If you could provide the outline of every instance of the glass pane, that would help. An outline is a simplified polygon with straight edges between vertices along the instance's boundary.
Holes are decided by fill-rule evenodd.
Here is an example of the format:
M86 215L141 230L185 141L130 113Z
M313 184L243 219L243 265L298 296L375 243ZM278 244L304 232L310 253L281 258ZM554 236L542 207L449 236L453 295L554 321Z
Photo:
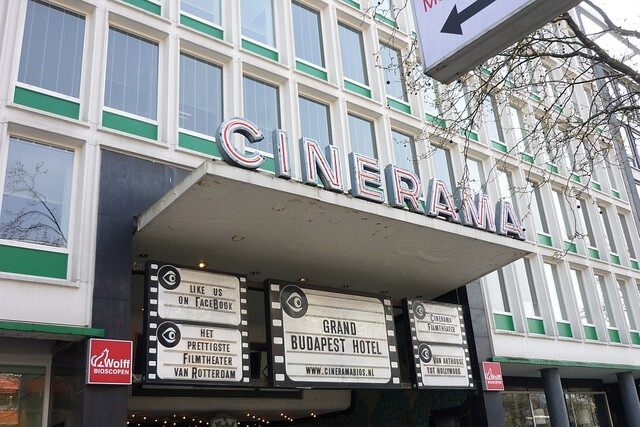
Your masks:
M383 71L383 76L385 84L385 90L387 95L393 97L406 101L406 92L404 86L404 82L402 68L402 60L399 51L387 45L380 43L380 54L381 64Z
M10 141L0 217L0 238L38 243L62 247L66 247L68 243L69 214L71 195L73 160L73 152L11 137Z
M28 369L23 372L21 369L9 366L0 366L0 425L4 426L21 427L41 427L43 424L43 418L45 387L45 377L44 368L42 373L27 373L35 369Z
M545 277L551 301L554 314L557 320L569 320L567 315L563 297L559 284L558 275L556 266L552 264L544 263L544 269Z
M467 187L474 193L486 193L486 187L485 178L481 161L468 157L466 162L468 171L468 176Z
M259 127L265 137L262 141L255 143L249 143L248 148L259 150L269 154L273 154L273 132L280 127L279 100L278 89L277 87L246 76L243 77L244 100L244 117L251 121Z
M295 50L296 57L304 60L321 67L325 66L324 61L322 40L320 28L320 18L319 13L305 6L294 1L292 4L292 9L294 34Z
M158 60L158 44L144 39L138 36L119 29L109 28L105 92L105 106L113 108L155 120L157 115Z
M585 293L583 281L581 272L574 269L570 269L571 282L577 306L581 320L581 324L593 324L593 320L590 312L589 305L587 297Z
M500 393L505 421L505 425L511 427L534 427L531 411L531 405L528 394L520 393Z
M627 324L630 330L637 330L637 325L633 313L630 309L632 306L627 284L621 280L616 281L619 297L620 295L623 310Z
M394 164L398 167L412 172L418 176L419 176L414 149L413 138L410 136L394 130L392 130L393 147L395 158Z
M431 78L425 77L425 84L424 88L423 101L425 112L431 115L436 117L440 115L441 113L440 103L438 95L437 82ZM408 4L412 4L409 1Z
M520 109L513 106L509 107L511 117L514 135L515 139L515 143L519 145L519 151L524 152L530 152L529 142L527 138L527 132L524 119L524 114Z
M520 294L524 308L525 315L528 317L539 317L540 313L536 291L534 285L532 273L529 259L525 258L517 261L513 264L517 282L520 292Z
M548 225L545 213L542 208L540 189L538 185L530 181L527 181L527 187L525 193L526 196L529 200L529 209L537 232L549 233Z
M604 277L598 275L594 275L594 278L602 312L606 323L607 327L615 327L616 325L613 315L612 307L606 287L606 283Z
M570 221L567 213L565 204L564 195L560 194L556 189L552 191L553 198L554 208L556 212L556 216L559 217L557 222L561 232L563 239L569 240L574 237L572 230L572 225Z
M351 151L355 153L375 158L377 158L375 143L375 138L374 134L373 123L365 119L349 114L348 117L349 131L349 135L351 146Z
M510 172L499 169L497 169L496 183L498 187L498 192L500 199L509 202L512 206L517 215L519 215L519 211L518 206L514 197L516 190L512 182L512 177Z
M338 26L341 55L341 59L344 77L362 84L368 87L368 77L366 72L363 42L361 33L339 22Z
M504 141L500 119L497 108L497 103L493 97L490 96L485 99L484 103L484 107L485 119L490 138L495 141Z
M578 210L580 221L580 232L587 237L589 246L596 248L596 244L594 235L588 212L587 205L583 199L579 199Z
M84 17L46 3L32 0L28 2L18 77L18 81L77 98L79 93L82 64L84 28Z
M330 130L330 115L328 106L309 98L299 96L300 123L302 136L316 141L319 145L323 149L331 144L332 140Z
M221 25L221 15L220 0L181 0L181 11L188 13L217 25Z
M610 426L608 406L604 394L592 394L572 393L568 396L574 414L573 425L580 427L599 427Z
M619 218L621 227L624 235L625 240L624 242L630 258L636 259L635 252L631 238L631 236L627 222L623 214L618 214Z
M437 147L432 147L432 159L434 167L434 178L444 182L447 189L450 194L453 194L454 184L455 182L452 170L452 166L450 154L448 150Z
M241 0L241 9L242 31L243 36L259 42L269 46L275 47L274 25L273 18L273 6L271 0Z
M499 269L485 276L485 281L489 299L491 303L492 310L495 312L510 312L510 308L507 295L503 273L501 269Z
M180 86L179 109L179 127L211 136L215 136L216 131L222 120L222 71L220 67L208 62L181 52L180 59Z
M531 405L533 412L534 425L537 427L551 427L550 417L546 400L546 397L544 393L536 393L530 395Z
M611 252L617 253L616 246L607 212L605 207L598 205L599 212L600 224L604 233L605 240L607 245Z

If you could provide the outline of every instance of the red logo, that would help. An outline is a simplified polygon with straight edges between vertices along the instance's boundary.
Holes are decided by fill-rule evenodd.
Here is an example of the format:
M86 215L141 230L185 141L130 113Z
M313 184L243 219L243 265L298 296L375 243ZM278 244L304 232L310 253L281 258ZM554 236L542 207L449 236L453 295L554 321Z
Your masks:
M131 341L100 339L89 339L87 378L87 384L101 384L130 385L132 382L132 359L133 342Z
M490 391L504 391L504 386L500 363L496 362L483 362L484 380L485 386L485 390Z

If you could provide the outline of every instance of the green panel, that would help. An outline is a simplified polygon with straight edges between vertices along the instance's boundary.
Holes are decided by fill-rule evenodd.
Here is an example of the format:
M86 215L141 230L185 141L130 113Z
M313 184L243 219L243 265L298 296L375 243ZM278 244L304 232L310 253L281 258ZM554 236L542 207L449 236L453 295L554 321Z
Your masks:
M631 333L630 331L632 345L633 344L636 345L640 345L640 334L637 332L632 331Z
M403 112L407 114L411 114L411 109L410 105L392 98L387 97L387 105L392 108L399 111Z
M631 269L640 270L640 263L639 265L638 261L632 259L630 262L631 262L631 266L633 268Z
M544 335L545 333L544 323L542 319L539 319L527 318L527 322L528 328L530 333L540 334Z
M444 129L446 129L446 122L445 120L435 116L425 113L425 120L429 123L433 124L440 127Z
M73 102L20 87L15 87L14 102L22 105L60 115L74 119L79 119L79 103Z
M242 48L257 54L266 58L277 62L279 58L278 52L269 48L259 45L250 41L246 39L242 39Z
M576 254L578 253L577 248L575 243L564 241L564 249L569 252Z
M500 330L515 331L515 326L513 321L513 317L510 315L494 313L494 317L496 329Z
M359 94L368 98L372 98L371 90L368 88L352 82L345 79L344 83L344 87L348 90L355 93Z
M612 195L616 198L620 199L621 198L620 193L616 190L612 190Z
M530 93L530 98L531 98L537 101L537 102L541 102L541 98L537 95L533 93Z
M561 113L563 112L563 108L562 107L557 105L553 105L554 110L556 110L556 111Z
M546 163L545 165L547 170L554 173L558 173L559 171L557 166L549 163Z
M394 28L398 28L398 27L395 21L384 16L376 13L375 16L376 19Z
M522 160L531 164L535 163L534 162L534 157L526 153L520 153L521 158Z
M583 328L585 336L586 339L591 340L597 340L598 338L596 328L593 326L588 326L584 325Z
M357 9L360 9L360 7L359 3L353 0L341 0L345 3Z
M621 265L620 258L618 255L614 254L610 254L610 258L612 263L617 265Z
M552 244L552 240L551 236L545 234L539 233L537 234L538 238L538 242L539 244L544 245L551 247L553 246Z
M561 322L557 322L558 334L559 336L564 337L573 338L572 329L571 331L571 326L569 323Z
M461 134L467 138L468 138L477 142L479 140L478 135L476 132L470 131L465 129L461 129Z
M105 333L104 329L78 327L54 325L39 324L5 321L0 321L0 330L4 330L25 332L44 333L52 334L69 335L92 337L104 337Z
M275 161L273 158L265 156L265 160L263 164L261 165L259 169L271 172L275 172Z
M180 23L191 28L214 37L223 40L224 38L224 34L223 30L203 22L181 14L180 17Z
M221 154L218 149L216 144L214 140L209 140L184 133L179 133L179 146L185 148L196 151L216 157L221 158Z
M511 88L515 87L514 83L513 82L509 80L505 80L505 84L506 86Z
M157 125L152 124L135 119L108 112L103 110L102 124L103 126L139 136L154 140L157 140Z
M0 365L0 373L20 374L29 375L44 375L46 372L46 368L39 366L26 366L4 365Z
M507 147L505 144L495 141L491 140L492 147L497 150L501 152L506 154L508 151Z
M609 340L612 342L620 343L621 342L619 332L617 329L608 329Z
M21 274L60 279L67 279L67 273L68 255L61 253L4 245L0 245L0 271L11 273Z
M574 174L571 174L569 178L575 182L581 183L579 182L581 182L581 178L578 176Z
M598 133L602 133L603 131L601 128L597 127L595 129Z
M484 67L481 66L479 67L480 71L489 76L493 75L492 74L491 71Z
M312 76L323 80L328 82L328 75L326 71L320 69L300 61L296 61L296 69Z
M591 182L591 187L597 190L601 190L602 188L600 184L596 182Z
M494 356L490 358L493 362L525 364L536 365L541 365L557 367L575 367L584 368L607 369L622 371L632 370L637 371L640 367L640 366L615 364L578 362L562 360L530 359Z
M140 8L158 15L162 14L161 13L161 6L155 3L151 2L147 0L124 0L125 2L133 5Z
M598 250L590 247L591 248L588 248L589 257L595 259L600 259L599 252Z

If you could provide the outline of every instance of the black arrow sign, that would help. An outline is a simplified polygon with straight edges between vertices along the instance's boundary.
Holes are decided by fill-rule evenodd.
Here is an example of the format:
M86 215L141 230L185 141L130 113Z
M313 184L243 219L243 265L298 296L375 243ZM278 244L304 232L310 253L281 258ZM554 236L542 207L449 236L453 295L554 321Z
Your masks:
M441 33L445 33L463 35L461 24L468 20L486 8L486 7L495 2L495 0L477 0L466 8L459 12L458 12L456 4L453 8L442 28Z

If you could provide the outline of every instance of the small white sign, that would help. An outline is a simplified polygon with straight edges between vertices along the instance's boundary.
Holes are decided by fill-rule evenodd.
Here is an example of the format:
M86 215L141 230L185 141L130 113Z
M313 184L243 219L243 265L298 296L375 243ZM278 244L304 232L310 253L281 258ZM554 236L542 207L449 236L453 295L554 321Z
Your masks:
M461 328L459 307L451 305L431 304L417 300L412 303L412 309L415 320L416 336L419 342L437 342L445 344L452 344L463 345L463 337Z
M467 388L471 385L469 370L470 371L468 356L462 347L431 344L421 344L419 348L419 356L421 367L421 385L426 387Z

